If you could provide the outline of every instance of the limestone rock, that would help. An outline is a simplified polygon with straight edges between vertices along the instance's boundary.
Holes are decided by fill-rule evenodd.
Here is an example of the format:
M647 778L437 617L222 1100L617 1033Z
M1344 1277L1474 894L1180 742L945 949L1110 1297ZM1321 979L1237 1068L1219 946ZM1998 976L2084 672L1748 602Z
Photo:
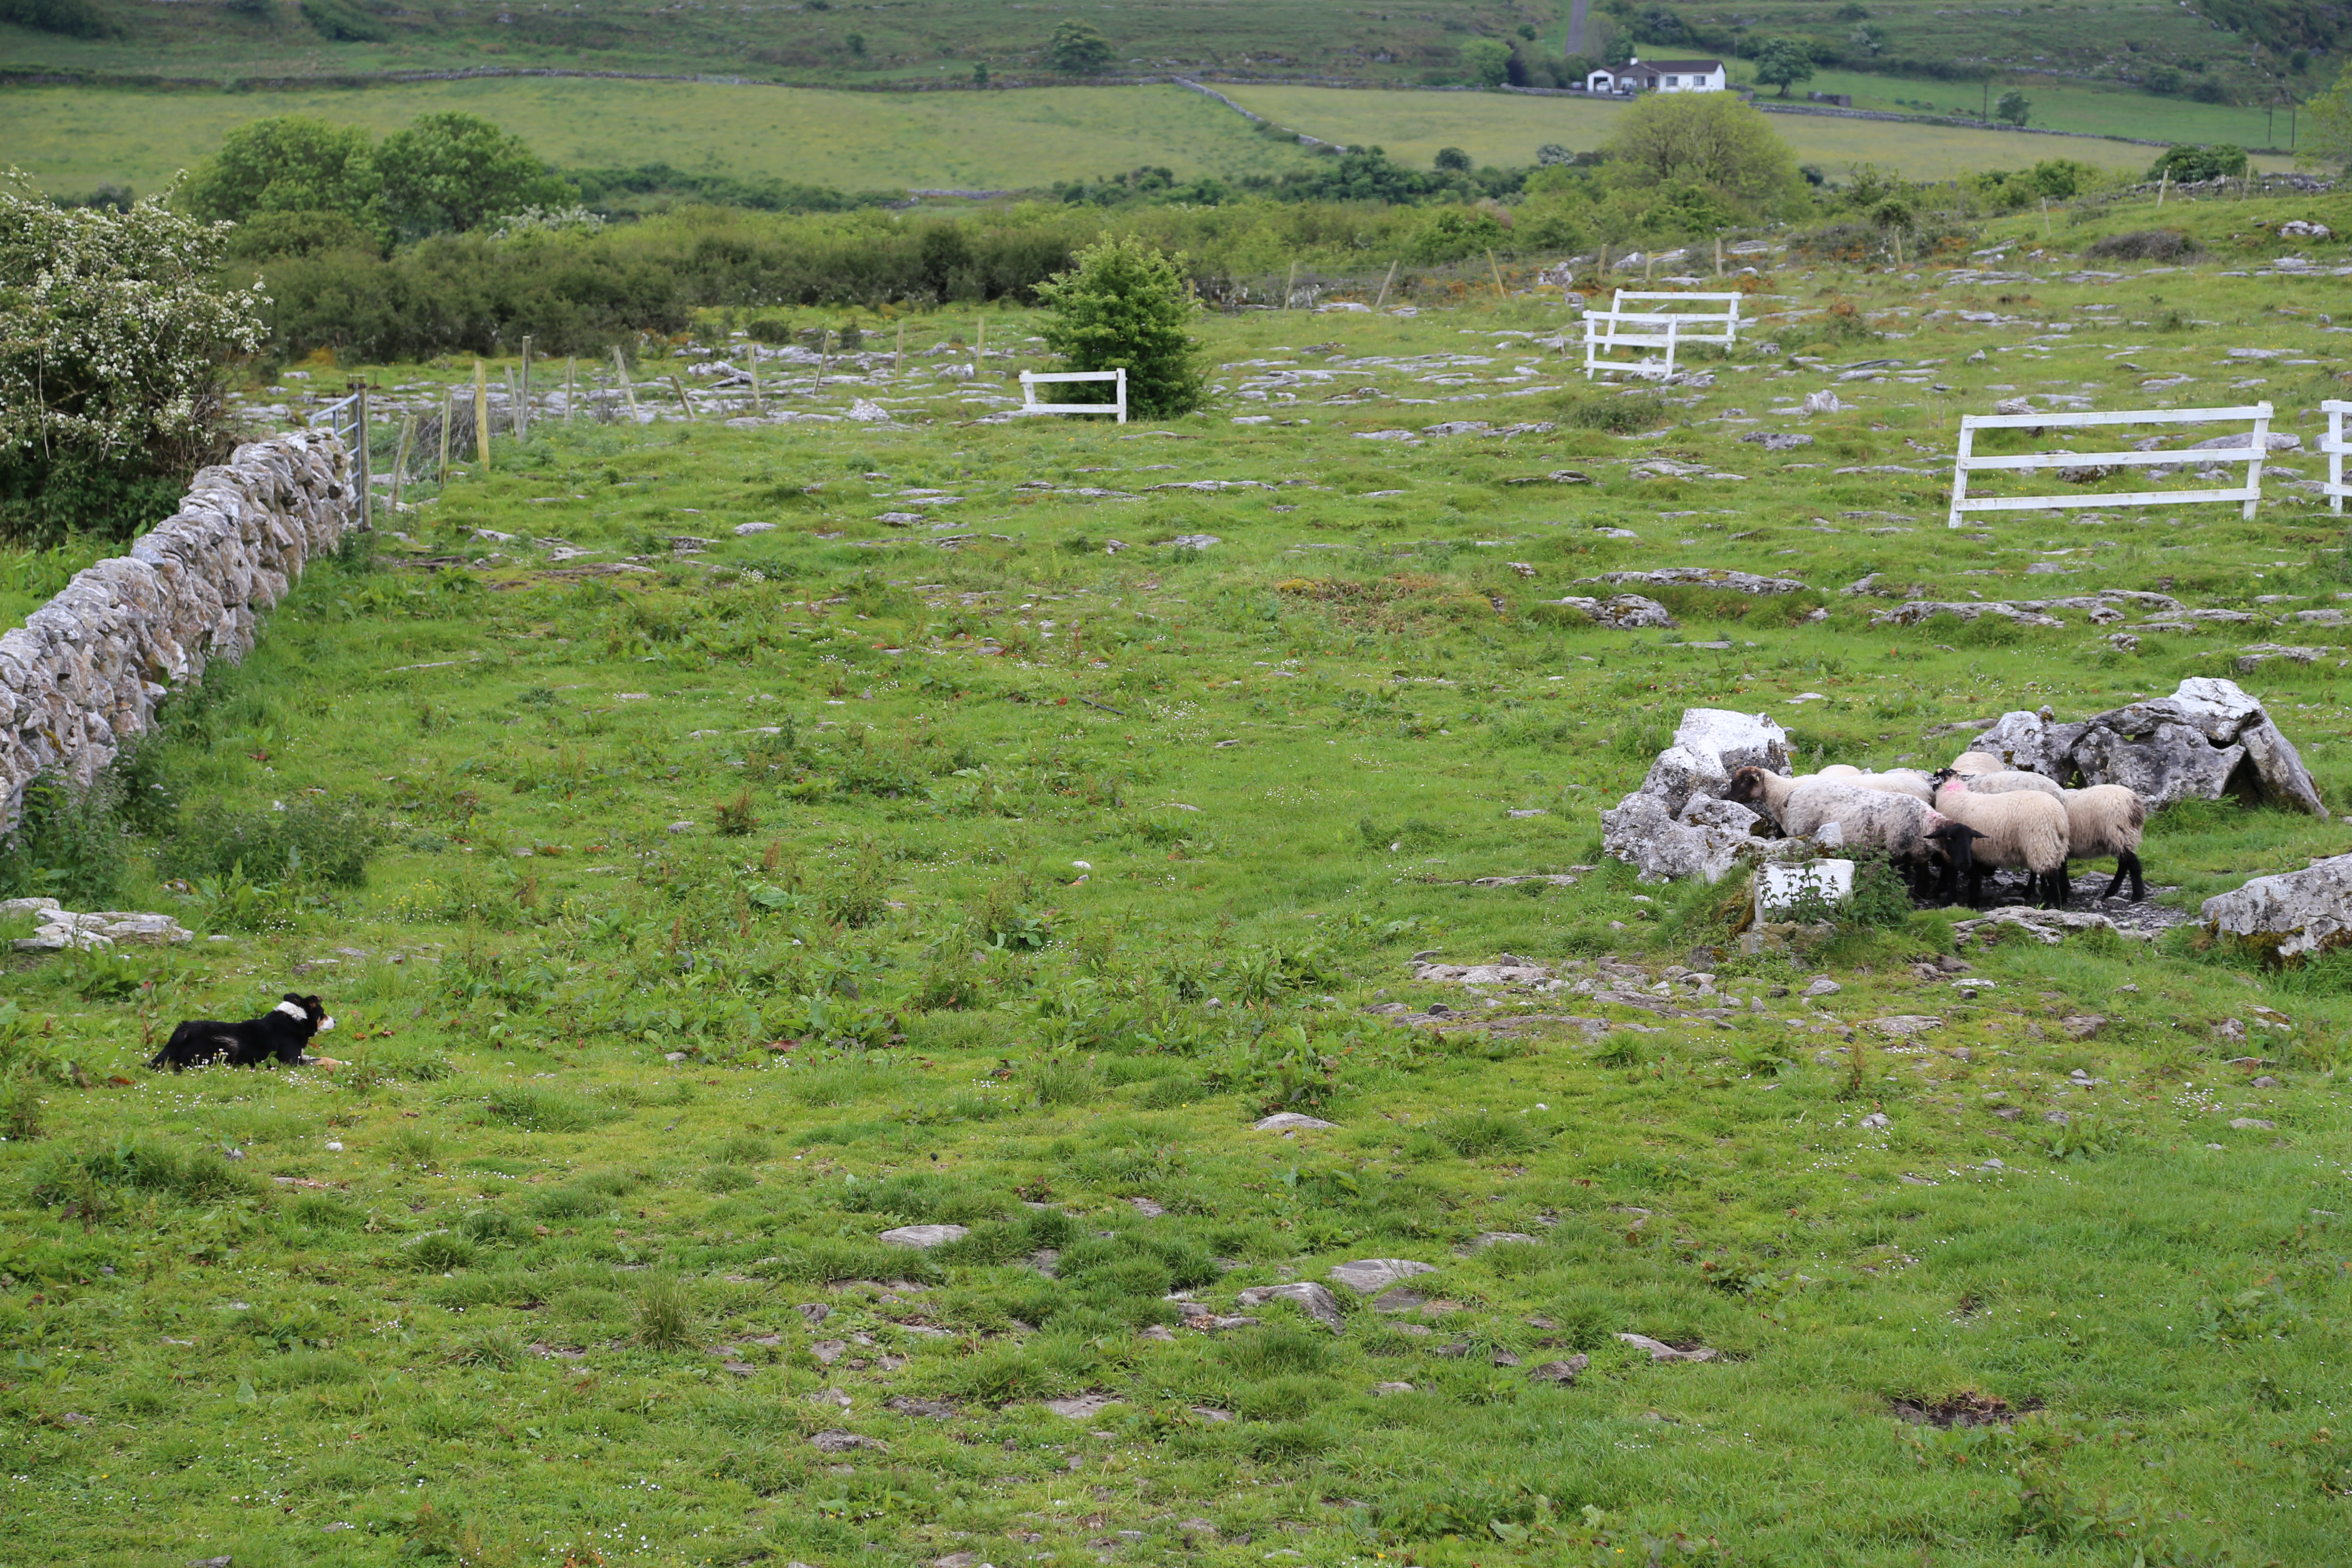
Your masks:
M968 1227L951 1223L899 1226L879 1233L877 1239L887 1245L917 1249L927 1249L962 1238L969 1234Z
M1336 1333L1342 1330L1344 1321L1338 1302L1322 1285L1310 1281L1296 1281L1282 1284L1248 1288L1236 1296L1236 1304L1244 1309L1260 1306L1270 1300L1281 1300L1292 1302Z
M1413 1277L1437 1272L1433 1266L1413 1260L1394 1258L1370 1258L1336 1265L1328 1270L1328 1278L1361 1295L1374 1295Z
M1530 1381L1549 1383L1564 1386L1573 1384L1577 1378L1591 1363L1588 1355L1579 1353L1564 1359L1547 1362L1529 1369L1528 1375Z
M1753 765L1783 774L1790 770L1786 731L1768 715L1712 709L1685 709L1669 747L1653 763L1640 793L1663 798L1670 816L1680 813L1694 794L1719 796L1728 786L1730 773L1739 766Z
M1690 586L1736 592L1754 595L1770 595L1804 592L1807 585L1800 580L1761 576L1742 571L1686 567L1671 567L1649 571L1616 572L1575 580L1580 584L1636 584L1656 586Z
M1474 1239L1472 1246L1475 1250L1484 1250L1494 1246L1509 1244L1539 1245L1539 1238L1524 1233L1504 1232L1483 1232Z
M1338 1124L1300 1113L1285 1111L1269 1115L1254 1123L1253 1130L1265 1131L1327 1130L1337 1128Z
M1682 1350L1637 1333L1619 1332L1615 1338L1647 1352L1654 1362L1703 1362L1716 1360L1720 1352L1711 1348Z
M1762 843L1745 832L1715 826L1686 826L1675 819L1666 795L1638 791L1625 797L1617 807L1601 812L1604 853L1638 867L1643 881L1657 881L1698 877L1711 883L1719 880L1745 849ZM1660 759L1662 766L1674 752Z
M821 1453L839 1454L859 1449L866 1449L887 1453L889 1446L882 1440L860 1436L839 1429L829 1429L814 1434L809 1440Z
M1500 954L1491 964L1460 965L1416 962L1412 965L1414 979L1427 983L1482 984L1541 984L1552 979L1552 970L1507 954Z
M1777 452L1795 449L1812 445L1815 437L1803 434L1753 431L1739 437L1742 442L1759 444L1769 452Z
M2206 900L2200 910L2207 925L2214 931L2274 946L2281 958L2340 946L2352 937L2352 854L2324 859L2302 870L2252 879L2234 891Z
M1548 602L1579 610L1599 625L1625 629L1679 627L1680 623L1662 605L1642 595L1627 594L1603 599L1578 596L1569 596Z

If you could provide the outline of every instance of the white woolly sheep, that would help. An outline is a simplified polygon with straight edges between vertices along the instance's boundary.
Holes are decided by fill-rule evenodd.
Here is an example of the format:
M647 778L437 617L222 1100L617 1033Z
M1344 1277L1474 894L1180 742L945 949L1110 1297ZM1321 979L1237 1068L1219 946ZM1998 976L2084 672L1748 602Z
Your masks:
M1976 836L1908 795L1854 787L1850 780L1779 775L1751 765L1734 771L1726 799L1763 810L1790 837L1812 837L1829 823L1837 823L1846 845L1878 851L1911 877L1915 889L1925 894L1929 872L1938 868L1972 868L1969 847Z
M1849 786L1905 795L1920 801L1923 805L1932 803L1932 787L1928 775L1916 770L1898 769L1878 773L1861 773L1838 781Z
M1864 770L1853 764L1827 764L1810 776L1817 778L1848 780L1864 775Z
M2113 854L2116 858L2116 873L2100 900L2114 898L2127 874L2132 883L2132 900L2137 902L2145 897L2141 863L2137 855L2147 815L2146 802L2126 786L2109 784L2063 792L2061 799L2067 814L2070 858L2084 859Z
M1981 795L2010 793L2021 790L2030 790L2057 798L2063 796L2062 787L2056 781L2041 774L2021 770L2011 770L1970 775L1958 774L1956 770L1946 770L1946 776L1962 776L1971 793Z
M1957 757L1951 764L1948 771L1959 774L1971 776L2008 771L2011 765L1997 754L1969 750Z
M2029 874L2028 898L2039 888L2047 908L2064 909L2071 895L2065 870L2070 844L2066 809L2060 800L2031 789L1979 795L1964 779L1946 777L1936 791L1935 808L1947 816L1979 832L1982 837L1972 844L1969 904L1981 907L1983 876L1987 866L2023 869Z

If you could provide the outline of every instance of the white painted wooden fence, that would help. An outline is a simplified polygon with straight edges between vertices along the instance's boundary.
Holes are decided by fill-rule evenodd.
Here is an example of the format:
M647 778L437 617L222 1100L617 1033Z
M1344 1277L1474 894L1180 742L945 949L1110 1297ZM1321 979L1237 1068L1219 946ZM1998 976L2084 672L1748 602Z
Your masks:
M1126 424L1128 416L1126 372L1123 368L1101 372L1048 373L1021 372L1024 403L1020 412L1024 415L1116 413L1118 424ZM1036 385L1044 383L1116 382L1116 402L1109 404L1048 404L1036 401Z
M1682 343L1702 342L1731 346L1737 340L1742 295L1737 292L1654 292L1618 289L1608 310L1587 310L1583 316L1585 337L1585 373L1590 379L1601 371L1622 371L1643 376L1664 378L1675 374L1676 355ZM1620 349L1665 349L1665 359L1618 360L1603 357ZM1659 306L1694 304L1706 308L1685 310L1627 309L1628 304L1647 302Z
M2352 486L2347 486L2345 479L2345 458L2352 453L2352 445L2347 445L2346 431L2346 416L2352 413L2352 402L2331 399L2323 401L2319 407L2327 418L2326 432L2321 441L2320 449L2328 458L2328 475L2324 492L2329 498L2331 510L2341 514L2347 497L2352 497Z
M2252 519L2259 499L2273 405L2266 403L2223 408L2116 412L2059 412L1962 416L1947 526L1958 529L1965 512L2169 505L2213 501L2242 502L2243 518ZM2249 424L2247 446L2199 450L2041 453L1990 457L1973 455L1974 434L1980 429L2060 428L2143 425L2175 425ZM2074 489L2060 494L1969 498L1966 488L1970 472L2100 468L2206 466L2237 462L2249 465L2245 484L2234 488L2104 493Z

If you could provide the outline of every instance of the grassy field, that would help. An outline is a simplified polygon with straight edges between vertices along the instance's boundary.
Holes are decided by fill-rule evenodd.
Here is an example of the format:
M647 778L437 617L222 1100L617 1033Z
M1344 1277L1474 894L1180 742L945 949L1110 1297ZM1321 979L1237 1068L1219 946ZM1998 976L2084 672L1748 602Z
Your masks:
M2130 587L2271 616L2347 591L2343 531L2284 455L2265 510L2071 508L1948 534L1939 510L1956 416L2019 395L2111 407L2270 397L2302 435L2347 377L2331 278L2224 278L2281 247L2244 237L2292 216L2352 227L2338 199L2168 205L2221 253L2204 269L2080 280L2027 234L1993 277L1771 268L1753 338L1666 395L1587 387L1549 346L1557 298L1205 321L1219 403L1178 423L971 423L1010 398L1028 321L1000 314L976 381L936 376L964 320L918 320L908 359L768 378L768 395L802 416L879 402L890 422L541 424L302 582L248 661L179 700L141 776L185 805L103 897L221 935L173 952L16 961L6 974L0 1168L0 1564L696 1563L1708 1564L2326 1563L2352 1554L2344 1501L2345 969L2266 974L2186 937L1970 946L1971 992L1917 966L1955 948L1941 910L1747 959L1731 943L1737 888L1643 887L1599 855L1595 814L1638 781L1685 705L1771 710L1807 762L1942 760L1941 725L2025 705L2075 717L2230 668L2242 642L2287 635L2332 657L2248 676L2340 810L2352 809L2352 724L2336 626L2148 632L2126 653L2096 625L1874 626L1858 577L1998 598ZM2344 823L2203 804L2158 816L2144 858L2169 907L2352 845ZM327 996L341 1071L146 1073L150 1033L184 1016L246 1016L292 986ZM1801 595L1663 590L1678 630L1598 630L1550 604L1601 572L1673 564L1799 576ZM1413 978L1408 961L1512 954L1637 990L1484 997ZM1428 1265L1406 1302L1334 1287L1339 1326L1235 1295L1375 1257ZM232 855L240 833L313 845L301 874ZM376 367L416 399L469 366ZM914 1222L967 1227L928 1252L876 1239ZM1337 1124L1291 1135L1251 1126L1281 1108ZM2063 231L2068 242L2151 220L2145 209ZM1717 1357L1660 1363L1625 1332ZM1739 437L1766 429L1814 438L1773 456ZM1832 386L1847 409L1807 418L1795 401ZM373 833L363 880L328 878ZM1640 478L1661 457L1711 477ZM1572 1385L1530 1373L1589 1356Z
M1460 146L1480 162L1520 165L1533 161L1536 147L1549 142L1589 151L1608 139L1619 107L1576 100L1477 93L1432 93L1288 87L1229 87L1220 89L1259 114L1331 141L1380 145L1405 163L1426 164L1442 146ZM1808 116L1774 115L1771 126L1801 159L1840 177L1850 163L1874 163L1916 179L1945 179L1988 168L2020 167L2062 156L2116 170L2143 171L2155 156L2152 149L2115 141L2023 136L2000 132ZM2258 164L2285 165L2284 160L2257 160Z
M1181 178L1276 172L1298 165L1298 150L1260 135L1225 107L1181 88L1067 89L982 94L893 95L683 83L546 79L436 83L338 91L197 93L28 87L0 93L0 134L13 161L53 192L79 193L110 180L146 193L211 151L231 127L263 116L303 112L388 133L429 110L458 110L491 117L559 167L633 166L663 160L683 170L832 184L844 188L1025 188L1160 163Z
M2205 76L2221 84L2229 101L2239 105L2272 101L2284 88L2305 98L2331 83L2343 57L2311 51L2301 71L2287 71L2295 47L2313 45L2320 35L2281 36L2276 48L2264 47L2255 36L2218 29L2202 8L2126 0L2084 0L2004 11L1947 7L1921 0L1873 4L1862 18L1806 0L1764 0L1738 14L1752 37L1804 37L1834 47L1847 65L1804 85L1818 90L1895 95L1948 108L1981 105L1979 84L1868 76L1855 68L1869 57L1856 35L1874 33L1877 58L1944 62L2002 73L1993 95L2014 84L2048 109L2036 123L2132 136L2248 142L2263 125L2259 110L2228 110L2192 100L2185 88ZM2158 69L2173 69L2185 87L2161 97L2137 85ZM1676 5L1675 10L1699 26L1725 24L1708 6ZM2284 145L2286 121L2281 113L2278 145Z

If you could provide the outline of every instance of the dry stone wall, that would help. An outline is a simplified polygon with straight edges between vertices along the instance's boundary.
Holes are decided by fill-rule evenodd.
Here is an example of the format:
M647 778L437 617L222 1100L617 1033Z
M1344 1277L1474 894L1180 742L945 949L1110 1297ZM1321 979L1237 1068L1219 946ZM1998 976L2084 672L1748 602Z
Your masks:
M236 447L228 463L199 470L178 511L135 542L127 555L107 559L76 574L62 592L0 637L0 790L13 823L27 783L44 771L56 771L86 786L136 736L152 727L156 706L172 690L199 679L212 659L237 662L253 645L258 617L283 596L311 558L334 550L360 515L351 458L340 440L325 432L301 431Z

